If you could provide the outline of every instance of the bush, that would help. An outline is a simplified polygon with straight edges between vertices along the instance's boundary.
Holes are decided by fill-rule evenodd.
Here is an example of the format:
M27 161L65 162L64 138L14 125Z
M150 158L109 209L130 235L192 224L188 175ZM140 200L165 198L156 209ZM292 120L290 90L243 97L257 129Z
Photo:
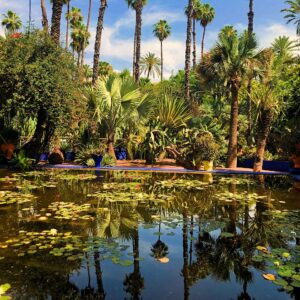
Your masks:
M76 155L76 157L75 162L82 165L88 165L87 162L91 163L91 159L96 156L104 156L106 148L106 146L105 144L101 144L97 147L93 146L94 145L89 145L80 149L80 150Z
M91 167L95 167L95 160L91 158L86 161L86 166Z
M27 158L24 151L20 151L19 153L15 154L15 156L13 160L12 159L12 164L17 168L23 170L21 171L26 171L32 169L33 162L34 160Z
M103 157L102 161L101 162L101 166L104 167L112 167L116 165L116 161L110 154L106 153Z

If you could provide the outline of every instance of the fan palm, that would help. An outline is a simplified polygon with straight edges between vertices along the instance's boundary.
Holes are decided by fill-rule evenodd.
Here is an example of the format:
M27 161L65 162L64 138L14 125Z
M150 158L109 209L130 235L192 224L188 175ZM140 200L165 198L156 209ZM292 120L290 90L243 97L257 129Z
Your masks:
M171 33L171 28L168 24L166 20L161 20L156 24L154 26L153 34L159 39L161 47L161 82L163 79L163 41L168 38L168 37Z
M284 2L289 5L289 8L284 9L281 11L286 13L286 14L284 18L287 19L287 23L294 23L297 27L297 35L299 35L300 37L300 0L289 0Z
M100 78L94 88L89 92L88 97L94 111L94 116L99 123L105 123L107 130L107 134L108 150L110 155L115 158L114 145L116 130L129 120L137 116L142 117L144 111L140 109L144 104L146 97L141 95L141 93L139 89L132 79L128 78L122 79L120 77L110 76L111 77Z
M231 27L226 27L226 30L222 30L219 35L219 39L217 44L210 54L210 61L204 68L222 77L225 85L230 87L232 99L231 108L231 114L230 127L228 151L227 167L232 168L236 168L237 164L237 145L238 123L238 108L239 92L242 81L247 71L249 64L257 58L256 47L257 49L257 41L253 35L249 36L247 31L240 35Z
M4 27L7 34L11 34L15 33L21 28L22 24L20 17L17 14L10 10L8 10L6 14L3 14L3 18L4 17L1 23L3 27Z
M148 80L150 76L155 77L155 75L159 75L160 73L160 68L161 62L159 58L154 55L156 54L148 52L150 53L147 54L143 57L142 58L140 62L141 68L141 73L143 73L147 74L147 78Z
M201 47L201 59L203 59L204 51L204 45L207 25L212 22L215 16L215 9L211 6L208 4L201 4L200 7L198 14L199 12L199 17L201 25L203 28L203 33Z

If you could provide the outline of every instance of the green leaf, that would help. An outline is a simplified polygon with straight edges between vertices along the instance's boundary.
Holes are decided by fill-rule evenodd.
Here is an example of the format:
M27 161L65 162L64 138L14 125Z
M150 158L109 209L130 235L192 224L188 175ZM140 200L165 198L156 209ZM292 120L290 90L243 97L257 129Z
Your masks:
M276 279L278 280L274 280L273 283L277 285L283 286L284 287L288 285L288 282L282 279Z
M6 284L0 285L0 295L2 295L8 291L11 287L11 285L7 283Z
M293 287L300 288L300 281L293 281L291 284Z
M130 260L121 260L120 262L119 260L119 264L122 266L126 266L124 267L130 266L134 263Z
M293 274L292 278L297 281L300 281L300 275L298 274L294 275Z

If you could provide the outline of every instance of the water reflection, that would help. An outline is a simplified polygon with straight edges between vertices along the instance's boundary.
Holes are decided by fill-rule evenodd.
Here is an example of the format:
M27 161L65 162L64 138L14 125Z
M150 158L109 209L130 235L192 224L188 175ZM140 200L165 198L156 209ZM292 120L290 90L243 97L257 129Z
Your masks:
M273 179L261 177L240 180L240 177L230 177L229 181L222 182L221 177L203 178L178 175L171 177L160 174L149 174L109 172L90 180L62 180L50 176L20 177L17 183L1 183L1 190L15 190L16 185L22 185L26 179L40 188L28 190L39 199L25 205L4 206L0 210L1 225L0 256L5 258L1 262L0 284L8 282L12 285L12 299L168 299L198 299L201 294L209 296L209 299L223 299L225 294L213 287L226 283L226 298L245 299L261 298L266 290L273 299L300 298L299 289L295 289L289 293L262 279L261 275L266 269L264 262L253 261L258 246L288 249L295 246L299 225L292 220L277 217L276 212L284 210L291 210L298 213L300 203L295 201L299 196L299 190L292 189L293 183L289 178L279 178ZM2 248L6 240L17 237L20 230L40 232L54 228L60 232L69 232L80 237L81 243L88 243L82 249L84 255L81 259L67 260L65 256L57 257L45 252L20 257L18 247L10 249ZM91 204L90 221L80 222L76 220L64 221L50 218L46 221L38 221L50 204L59 201ZM115 200L92 196L103 190L103 185L108 183L118 183L114 188L119 191ZM124 189L135 195L146 193L154 197L140 198L127 198ZM219 200L214 195L230 193L230 201ZM46 181L56 182L56 187L40 187ZM246 191L245 198L237 197ZM106 242L104 249L100 244ZM158 281L153 277L159 277Z

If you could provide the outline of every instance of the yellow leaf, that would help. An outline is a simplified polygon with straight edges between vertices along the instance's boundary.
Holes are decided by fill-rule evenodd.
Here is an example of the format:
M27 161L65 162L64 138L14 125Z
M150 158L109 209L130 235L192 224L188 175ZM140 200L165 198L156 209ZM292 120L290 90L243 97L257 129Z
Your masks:
M268 253L268 249L265 247L261 246L257 246L256 249L265 253Z
M169 258L165 257L164 257L157 260L161 263L168 263L169 262Z
M271 281L277 280L276 279L276 277L272 274L263 274L264 279Z

